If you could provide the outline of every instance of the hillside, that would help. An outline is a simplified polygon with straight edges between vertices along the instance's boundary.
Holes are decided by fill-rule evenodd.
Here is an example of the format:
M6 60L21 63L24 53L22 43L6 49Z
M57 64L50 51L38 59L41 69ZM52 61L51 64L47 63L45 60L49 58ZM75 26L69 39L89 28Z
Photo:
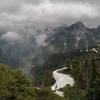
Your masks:
M6 31L2 32L1 30L0 34L1 32L0 39L0 63L7 64L12 66L16 68L17 67L22 67L30 65L35 65L42 64L52 55L56 53L72 52L75 51L75 52L81 50L88 50L96 47L96 42L99 41L99 37L100 33L99 27L95 28L89 28L82 23L84 22L78 22L69 26L63 25L59 27L53 28L55 29L47 28L43 29L45 30L38 30L36 31L37 35L36 36L32 35L31 37L27 37L24 42L23 39L19 41L17 38L10 40L10 38L6 37L6 36L14 34L13 32L9 32L7 33ZM38 41L40 41L35 38L38 37L40 38L43 35L43 38L45 38L45 40L44 42L40 39L42 44L42 42L45 44L42 46L37 44ZM27 60L28 64L26 62ZM20 37L21 39L21 36Z
M61 26L51 30L46 29L45 31L48 36L45 41L46 45L42 47L37 45L33 36L29 39L28 43L21 43L17 41L13 44L12 43L10 44L8 40L4 39L0 40L0 77L1 80L0 85L0 99L3 100L31 100L29 99L36 100L74 100L76 97L76 100L98 100L100 99L99 95L100 91L100 41L99 39L100 31L99 27L93 29L86 27L82 22L78 22L69 26ZM7 66L2 64L5 64L13 66L11 67ZM24 70L24 75L22 71L19 70ZM41 31L39 31L39 34L41 34ZM72 85L70 81L74 83ZM4 35L4 33L0 36Z
M11 68L10 67L10 66L0 64L0 100L63 100L65 99L53 93L50 89L44 88L42 88L34 87L29 79L27 79L27 78L23 73L23 72L19 70L15 70Z
M56 90L56 92L58 95L62 95L62 93L63 92L64 92L64 97L69 100L74 100L74 98L77 98L79 100L91 100L89 99L93 100L92 98L94 97L94 99L95 100L100 99L99 97L100 87L100 83L99 85L100 79L100 46L98 43L97 51L99 52L95 52L94 49L87 52L86 51L74 53L71 52L70 54L65 53L61 55L62 54L56 54L50 57L47 61L43 66L38 66L35 68L33 68L33 73L37 79L34 81L36 81L35 85L49 88L55 84L67 84L65 83L55 83L55 78L52 77L57 69L62 75L61 74L62 79L58 81L61 82L61 80L65 82L69 80L63 80L63 75L64 73L64 76L69 75L75 80L75 84L73 86L69 86L71 83L63 88ZM68 69L64 69L62 68L65 67ZM61 67L63 70L59 70ZM62 61L58 59L63 59ZM70 95L73 93L74 93L74 95ZM58 77L60 74L57 76L54 77ZM68 77L64 78L66 79ZM57 79L56 82L58 82ZM59 91L63 91L62 92L61 92ZM70 88L70 92L69 90ZM61 56L58 56L59 55ZM68 56L69 55L71 56ZM92 93L94 94L91 94Z

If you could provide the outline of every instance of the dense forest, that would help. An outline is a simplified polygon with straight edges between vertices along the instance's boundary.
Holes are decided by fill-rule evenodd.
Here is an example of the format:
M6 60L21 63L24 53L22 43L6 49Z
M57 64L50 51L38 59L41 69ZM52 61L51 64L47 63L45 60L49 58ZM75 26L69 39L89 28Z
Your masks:
M64 96L65 100L99 100L100 98L100 66L100 48L98 43L97 51L98 51L97 53L92 50L91 50L87 52L83 51L84 52L79 52L68 54L57 54L54 56L50 56L52 57L42 66L37 66L38 68L38 74L36 69L35 72L36 70L36 86L41 86L49 88L53 85L55 81L52 76L52 73L55 69L63 67L67 67L67 69L62 71L60 71L60 73L69 74L75 79L75 83L73 87L69 86L69 85L62 89L60 90L63 91L64 91ZM54 59L52 58L54 57ZM58 56L59 55L61 56ZM58 59L55 59L56 58ZM64 60L61 60L62 59Z
M27 54L27 52L23 52L23 49L22 52L26 54L21 55L24 60L25 60L26 65L22 63L17 63L23 59L17 59L17 58L21 58L15 55L10 59L11 55L4 55L1 48L0 49L0 79L0 100L100 100L100 43L96 40L94 40L93 34L91 33L96 32L95 37L99 37L100 30L96 29L90 29L86 27L81 22L77 22L79 23L74 24L69 27L65 28L66 27L59 27L52 31L56 33L50 38L50 44L46 47L41 49L44 51L39 54L32 51L32 57L35 53L36 57L37 58L29 57ZM57 84L56 83L55 90L52 90L51 86L52 87L57 81L54 77L54 72L56 72L65 75L69 75L73 78L74 82L75 83L71 86L70 84L64 85L65 86L58 89ZM46 60L41 63L37 62L41 60L43 56ZM84 37L80 37L81 40L77 42L79 33L81 34L79 35ZM60 90L60 93L64 93L61 95L57 94ZM59 69L63 69L57 72L56 70L58 70ZM15 51L14 50L10 50L10 52L12 53L11 51ZM70 34L73 35L70 38ZM60 80L60 85L62 85L61 82ZM75 50L75 46L77 47ZM24 59L25 57L28 59ZM74 33L75 36L73 36ZM6 53L9 54L9 52Z
M46 88L41 88L35 87L33 86L31 81L27 79L25 75L19 70L15 70L13 69L8 66L0 64L0 100L63 100L63 98L58 96L51 91L50 89Z
M83 52L77 55L77 54L69 58L68 57L64 57L65 59L62 63L60 62L59 66L63 67L67 66L67 69L60 71L60 73L70 74L75 80L75 82L74 86L70 86L68 85L60 90L64 92L64 97L61 97L56 94L50 89L51 85L53 85L55 81L52 76L53 69L54 70L58 68L58 67L53 68L48 66L43 69L39 68L41 69L41 71L37 73L38 77L36 77L37 85L35 84L33 80L29 80L29 78L21 71L17 69L13 69L10 67L6 65L0 64L0 100L99 100L100 98L100 49L98 46L98 53L92 52L94 51L85 52L85 53ZM55 62L54 60L53 62ZM47 65L45 64L47 66L48 64Z

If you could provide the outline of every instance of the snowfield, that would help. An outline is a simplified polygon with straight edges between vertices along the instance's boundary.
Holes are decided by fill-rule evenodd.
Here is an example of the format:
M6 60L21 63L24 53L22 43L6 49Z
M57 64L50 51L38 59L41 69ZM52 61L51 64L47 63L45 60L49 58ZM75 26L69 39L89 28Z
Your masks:
M61 96L63 96L63 92L61 91L58 90L62 88L63 88L67 85L70 84L68 85L73 86L75 82L74 80L70 75L59 73L59 71L66 69L67 69L67 67L63 67L65 68L58 69L53 72L53 77L56 81L56 82L51 88L51 90L56 91L55 93Z
M98 53L98 52L95 47L94 49L93 47L92 51L95 51L93 52Z

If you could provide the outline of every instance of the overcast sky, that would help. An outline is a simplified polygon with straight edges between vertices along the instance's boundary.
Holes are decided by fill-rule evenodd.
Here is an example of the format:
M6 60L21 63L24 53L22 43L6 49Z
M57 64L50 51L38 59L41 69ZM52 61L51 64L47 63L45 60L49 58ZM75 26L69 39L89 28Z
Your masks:
M5 24L10 24L10 25L15 23L18 24L28 24L26 23L35 24L33 23L42 24L64 24L62 23L70 24L80 20L86 22L88 25L93 26L100 24L100 11L99 13L100 5L100 0L0 0L0 25Z
M35 34L33 27L37 28L37 29L44 26L55 26L55 27L60 25L65 24L69 25L78 21L82 21L90 27L95 27L100 24L100 10L99 12L100 6L100 0L0 0L0 30L6 30L8 31L6 36L2 36L4 37L2 38L10 36L10 40L13 36L19 37L18 34L20 34L20 39L22 34L22 39L23 37L23 32L25 37L26 37L30 36L27 34ZM14 38L17 39L19 38Z

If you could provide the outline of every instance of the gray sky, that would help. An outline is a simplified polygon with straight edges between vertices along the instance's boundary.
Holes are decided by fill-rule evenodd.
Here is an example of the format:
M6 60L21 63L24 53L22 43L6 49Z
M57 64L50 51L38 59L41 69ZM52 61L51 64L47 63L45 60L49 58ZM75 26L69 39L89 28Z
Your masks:
M64 24L62 23L70 24L81 20L87 23L88 25L93 26L98 25L100 21L100 15L99 10L100 0L0 0L0 25L4 23L11 24L15 23L16 22L17 24L30 23L32 24L32 22L36 24L36 23L38 24L42 23L40 24Z
M95 27L100 24L100 11L99 13L100 5L100 0L0 0L0 30L7 30L7 36L4 37L8 38L6 37L10 36L10 38L14 36L19 37L18 35L20 35L20 38L27 37L31 36L33 34L37 35L36 34L34 31L34 27L38 29L44 26L58 26L62 24L66 24L69 25L73 23L78 21L82 21L87 25L90 27ZM46 37L45 35L44 37Z

